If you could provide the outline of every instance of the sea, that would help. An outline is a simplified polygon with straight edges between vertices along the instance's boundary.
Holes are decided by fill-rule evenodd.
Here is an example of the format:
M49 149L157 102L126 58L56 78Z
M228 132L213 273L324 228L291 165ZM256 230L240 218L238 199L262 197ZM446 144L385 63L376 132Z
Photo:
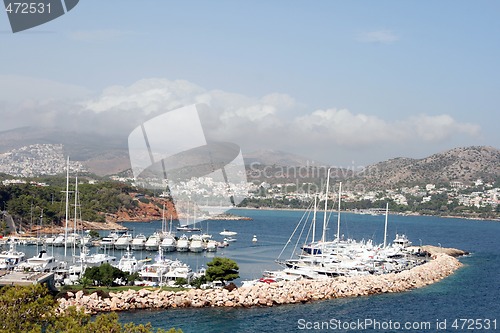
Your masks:
M500 332L500 222L480 220L418 216L388 215L388 242L398 234L405 234L416 245L431 245L456 248L471 252L459 260L465 265L446 279L426 287L401 293L366 296L270 307L142 310L119 313L120 321L140 324L151 323L154 328L180 328L184 333L198 332L358 332ZM234 282L239 286L243 280L260 278L265 270L275 270L281 268L274 262L278 257L286 259L293 254L296 241L291 235L312 233L309 226L299 223L311 217L308 212L293 210L234 209L230 213L251 218L253 220L219 220L203 221L200 225L203 231L212 234L214 239L223 240L219 233L225 229L237 232L236 241L214 253L170 253L167 257L179 259L191 265L194 271L201 268L215 256L228 257L238 262L240 278ZM359 240L371 239L376 243L383 243L385 215L378 216L343 213L341 217L341 235ZM135 234L140 233L148 235L161 228L161 220L145 223L122 223ZM328 227L325 237L332 240L337 228L337 214L327 215ZM316 237L321 236L322 214L318 212ZM135 252L137 258L153 257L155 252ZM255 235L258 242L251 242Z

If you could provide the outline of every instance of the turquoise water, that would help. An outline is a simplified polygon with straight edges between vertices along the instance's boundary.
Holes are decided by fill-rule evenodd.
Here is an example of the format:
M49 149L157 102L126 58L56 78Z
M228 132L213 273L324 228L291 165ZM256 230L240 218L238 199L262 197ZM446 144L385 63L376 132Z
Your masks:
M223 308L150 310L120 313L121 321L140 323L151 322L154 327L168 328L173 327L180 328L185 332L298 332L302 331L329 332L471 332L461 321L453 322L457 319L481 320L473 323L487 323L482 319L497 320L496 330L500 332L500 304L498 300L500 293L500 251L499 247L500 223L495 222L428 217L400 216L389 216L389 233L391 241L396 233L406 233L415 245L419 243L454 247L470 251L471 255L461 259L465 266L449 278L428 287L403 293L325 301L306 304L290 305L268 308L230 309ZM278 211L236 210L236 214L252 217L254 221L210 221L208 231L216 237L223 238L217 234L225 228L238 232L237 241L216 254L234 258L239 263L242 280L259 277L264 269L277 269L274 260L279 254L303 213L299 211ZM383 241L384 216L342 214L341 234L358 239L371 238L379 242ZM211 259L214 255L185 253L170 255L188 262L194 268L201 266ZM137 232L151 233L160 227L160 221L145 224L125 223ZM331 216L331 235L336 229L336 216ZM493 331L494 323L490 321L490 329L474 330L482 332ZM254 233L259 239L255 245L251 240ZM347 323L353 327L342 329ZM201 226L206 230L207 226L204 221ZM318 220L322 221L322 216L318 216Z

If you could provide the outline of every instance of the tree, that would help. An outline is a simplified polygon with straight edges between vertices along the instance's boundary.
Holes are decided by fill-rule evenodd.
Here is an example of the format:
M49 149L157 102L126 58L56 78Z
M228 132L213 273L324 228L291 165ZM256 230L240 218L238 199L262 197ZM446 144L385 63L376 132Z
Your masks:
M219 257L215 257L211 262L207 263L206 277L207 281L223 281L221 282L230 281L239 278L238 272L239 268L236 262L232 259Z
M38 284L27 287L4 287L0 289L0 332L41 332L42 328L48 325L52 320L55 315L56 301L49 293L47 288L42 285Z
M115 280L120 279L123 281L127 281L129 277L128 273L124 272L108 263L106 263L96 267L91 267L86 269L84 274L84 278L88 278L96 284L101 286L105 286L109 287L112 286Z
M90 230L88 235L93 239L99 239L100 237L100 235L98 231L94 230Z
M78 310L74 307L70 307L65 313L56 315L56 310L58 306L57 300L52 296L44 285L33 285L25 287L18 286L12 287L4 287L0 289L0 332L7 332L12 333L21 332L40 333L44 332L49 333L85 333L89 332L94 333L156 333L182 333L182 331L173 328L167 331L162 329L154 330L150 323L137 325L133 323L121 324L116 313L100 314L93 319L89 314L85 314L83 310Z

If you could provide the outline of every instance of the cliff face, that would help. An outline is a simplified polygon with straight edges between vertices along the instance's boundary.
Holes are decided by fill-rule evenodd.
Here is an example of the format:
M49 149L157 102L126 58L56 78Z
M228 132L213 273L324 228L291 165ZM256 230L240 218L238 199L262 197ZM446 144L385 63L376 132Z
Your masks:
M177 219L177 214L175 207L171 201L161 198L155 198L147 196L141 196L133 195L137 207L131 208L121 207L116 214L106 214L106 220L114 222L128 222L133 221L141 222L155 220L161 220L163 215L163 205L165 205L165 210L164 215L167 220L173 219Z

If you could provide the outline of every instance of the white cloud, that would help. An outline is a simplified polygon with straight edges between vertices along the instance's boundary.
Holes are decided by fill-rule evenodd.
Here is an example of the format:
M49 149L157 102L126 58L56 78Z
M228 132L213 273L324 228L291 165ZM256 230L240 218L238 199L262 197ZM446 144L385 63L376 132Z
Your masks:
M56 99L46 101L43 93L36 99L18 102L16 107L3 112L3 124L22 126L36 125L55 126L67 129L86 130L116 135L126 138L132 129L147 120L167 111L191 104L202 103L209 106L201 108L200 117L208 140L227 141L237 143L246 151L264 148L282 150L298 153L325 161L338 155L351 156L357 151L363 158L363 153L378 156L385 148L400 147L393 152L404 151L409 147L427 147L429 152L435 152L436 145L444 143L450 145L462 138L477 138L481 128L476 124L461 122L447 114L422 114L390 121L368 113L355 113L347 109L329 108L304 112L304 106L297 103L290 95L275 93L256 98L220 90L209 90L187 81L159 79L143 79L129 86L113 86L105 89L95 98L80 98L78 102ZM5 111L6 106L0 102L0 106Z
M303 136L316 141L322 140L338 146L353 147L369 147L384 144L393 144L398 145L418 141L423 141L427 143L439 143L451 139L455 136L465 135L476 138L480 132L480 127L475 124L458 122L449 115L436 115L432 116L424 114L392 122L388 122L375 116L371 116L363 114L354 114L345 109L329 109L327 110L318 110L306 115L298 117L294 120L295 129L302 132Z
M390 30L377 30L373 31L365 32L358 34L357 39L358 41L368 43L377 43L388 44L393 43L399 40L399 36Z
M171 81L164 79L144 79L127 87L117 86L106 89L98 98L85 103L85 108L96 113L128 112L130 120L138 121L179 107L195 103L205 103L211 108L201 115L204 126L210 139L232 141L238 143L250 143L254 146L266 147L271 144L278 145L285 144L293 147L326 146L365 148L383 144L398 145L418 141L429 143L437 143L450 140L457 136L477 137L481 128L474 124L459 122L448 114L429 115L423 114L393 121L387 121L374 115L359 113L353 113L347 109L324 109L294 116L298 105L292 97L285 94L275 93L266 95L261 98L252 98L244 95L218 90L210 91L187 81Z
M113 86L105 89L98 98L83 103L83 106L87 109L97 113L117 109L130 111L131 110L139 111L148 114L166 111L186 105L195 103L210 102L210 97L206 95L204 89L192 83L182 80L171 81L163 79L144 79L137 82L128 87L118 86Z

